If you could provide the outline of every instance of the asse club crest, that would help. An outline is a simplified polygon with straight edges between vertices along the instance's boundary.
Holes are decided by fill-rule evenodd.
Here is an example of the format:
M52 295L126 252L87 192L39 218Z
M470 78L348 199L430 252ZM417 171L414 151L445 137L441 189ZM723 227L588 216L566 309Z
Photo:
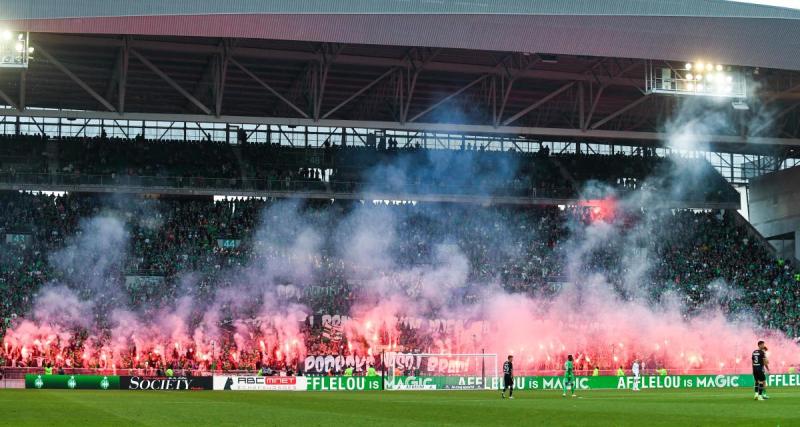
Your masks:
M44 386L44 382L41 376L42 375L38 375L34 381L34 384L35 388L40 389Z
M70 376L70 377L67 382L67 387L70 389L75 389L77 382L74 376Z
M100 382L100 384L99 384L101 389L106 390L109 388L109 381L107 376L104 376Z

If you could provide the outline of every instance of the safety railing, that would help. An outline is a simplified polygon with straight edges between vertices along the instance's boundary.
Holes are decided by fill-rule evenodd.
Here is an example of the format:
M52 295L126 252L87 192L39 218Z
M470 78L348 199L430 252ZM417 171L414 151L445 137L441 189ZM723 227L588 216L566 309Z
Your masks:
M50 187L111 187L123 189L132 188L239 191L247 191L277 193L383 193L397 195L435 194L444 195L474 195L532 197L569 197L572 189L536 189L512 181L505 185L456 185L440 182L406 183L368 183L340 180L327 181L285 178L246 178L236 177L224 178L202 177L156 176L74 174L20 173L0 172L0 183L5 184Z
M514 181L506 183L492 183L478 182L474 185L456 185L445 182L365 182L338 180L327 181L285 178L249 178L233 177L223 178L199 177L77 174L20 173L0 172L0 188L33 191L40 190L57 191L157 193L178 194L193 194L268 197L302 196L314 198L363 198L401 200L442 201L482 201L488 198L500 199L509 203L571 204L583 200L573 188L552 186L536 187ZM702 194L690 200L663 201L677 208L738 209L739 203L703 199ZM635 190L621 186L616 189L618 197Z

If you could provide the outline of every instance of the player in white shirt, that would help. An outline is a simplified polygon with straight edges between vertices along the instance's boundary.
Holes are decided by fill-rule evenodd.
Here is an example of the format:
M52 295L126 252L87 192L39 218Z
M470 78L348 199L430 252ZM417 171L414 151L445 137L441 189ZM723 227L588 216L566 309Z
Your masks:
M634 381L632 390L635 391L639 391L639 385L640 365L638 359L635 359L632 366L632 372L634 377Z

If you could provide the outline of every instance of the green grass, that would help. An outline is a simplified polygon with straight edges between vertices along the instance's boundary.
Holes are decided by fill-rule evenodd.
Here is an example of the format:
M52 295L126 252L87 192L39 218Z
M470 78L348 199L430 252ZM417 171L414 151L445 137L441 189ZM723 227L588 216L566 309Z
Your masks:
M239 426L244 425L279 426L334 425L397 426L490 425L505 426L528 425L557 426L706 426L800 426L800 389L772 388L769 401L754 401L749 389L651 390L636 393L628 391L585 391L577 398L562 398L559 392L525 391L516 393L514 400L500 400L499 393L479 391L371 392L160 392L54 390L0 390L0 425L15 426L65 425L84 426L158 426L187 425Z

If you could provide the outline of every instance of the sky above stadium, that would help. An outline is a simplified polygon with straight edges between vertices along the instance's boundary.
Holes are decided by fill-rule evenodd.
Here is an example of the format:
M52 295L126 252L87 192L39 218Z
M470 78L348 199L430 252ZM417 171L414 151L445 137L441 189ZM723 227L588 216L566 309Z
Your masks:
M800 0L729 0L736 2L763 5L781 7L787 8L796 9L800 10Z

